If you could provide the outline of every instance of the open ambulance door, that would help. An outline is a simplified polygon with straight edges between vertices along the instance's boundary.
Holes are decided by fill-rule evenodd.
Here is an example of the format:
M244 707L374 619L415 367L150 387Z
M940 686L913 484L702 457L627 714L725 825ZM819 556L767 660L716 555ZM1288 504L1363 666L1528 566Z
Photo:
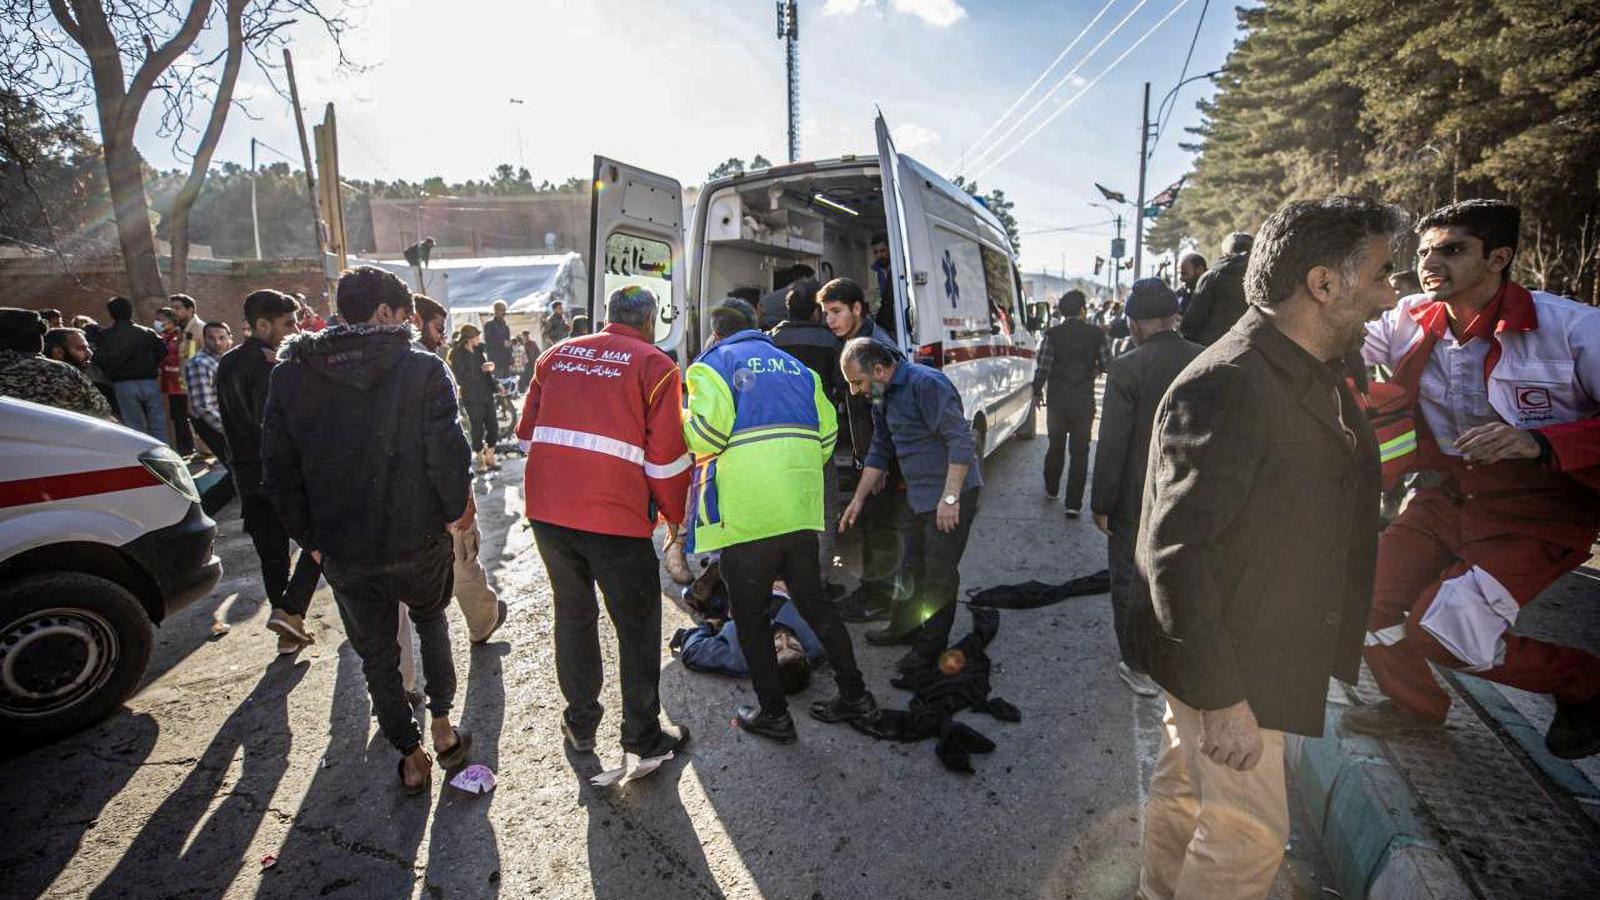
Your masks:
M595 155L591 197L591 236L588 260L590 279L588 313L596 331L605 321L607 298L615 291L630 284L649 288L659 300L652 334L646 336L668 353L677 349L683 337L686 290L681 186L679 181Z
M904 211L905 207L899 187L903 180L900 168L900 159L892 141L886 122L880 110L875 119L875 127L881 183L887 220L885 230L888 238L894 297L896 330L902 347L915 346L914 334L905 311L914 308L914 289L909 274L911 270Z

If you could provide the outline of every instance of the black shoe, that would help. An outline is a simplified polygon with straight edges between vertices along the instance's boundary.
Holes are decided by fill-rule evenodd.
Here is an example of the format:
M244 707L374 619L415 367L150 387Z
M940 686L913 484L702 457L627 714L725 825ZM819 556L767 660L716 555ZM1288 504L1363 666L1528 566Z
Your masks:
M831 582L825 582L824 587L827 597L831 601L837 602L844 598L847 592L843 585Z
M867 601L861 592L857 592L840 600L837 607L841 619L848 623L861 623L873 621L886 621L889 617L889 611L886 607L876 606Z
M810 715L817 720L827 723L834 723L867 719L877 714L877 705L871 692L864 692L854 700L847 700L841 695L826 701L819 701L812 704L809 709Z
M1065 510L1066 517L1070 519L1078 519L1081 514L1080 508L1070 507Z
M937 658L912 649L896 662L894 667L897 672L904 675L913 675L933 668L937 662Z
M741 706L737 709L735 721L739 727L745 731L774 741L781 744L791 744L797 740L797 734L792 716L786 711L775 714L761 711L751 706Z
M885 646L910 645L913 641L913 633L915 629L902 632L891 625L867 631L864 636L868 643L875 646Z
M686 726L677 725L675 726L662 726L660 734L653 744L637 753L641 758L654 758L679 751L690 741L690 735Z
M592 732L580 734L563 716L561 723L561 732L566 743L574 751L580 753L592 753L595 748L595 740Z
M1390 699L1385 699L1376 704L1353 707L1345 711L1340 720L1343 731L1377 737L1385 737L1409 731L1442 729L1443 723L1431 722L1407 710Z
M1546 737L1546 747L1554 755L1560 758L1574 760L1600 753L1600 696L1583 702L1557 701L1555 716Z

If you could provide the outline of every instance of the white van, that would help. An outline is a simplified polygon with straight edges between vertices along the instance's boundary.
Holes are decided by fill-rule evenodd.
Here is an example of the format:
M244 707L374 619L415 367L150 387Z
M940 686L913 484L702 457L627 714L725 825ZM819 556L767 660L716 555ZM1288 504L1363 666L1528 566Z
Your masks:
M185 462L165 445L144 434L96 418L0 396L0 731L34 744L78 731L112 713L137 688L152 649L152 627L167 615L208 594L221 577L221 562L212 552L217 525L200 510L199 496Z
M797 263L809 265L821 281L846 276L859 283L876 304L877 280L870 267L871 236L886 233L890 249L893 299L899 344L917 361L941 368L957 387L985 454L1014 434L1031 438L1037 425L1031 385L1039 339L1025 313L1020 273L1001 223L983 204L911 157L897 153L881 114L875 122L879 155L790 164L711 181L700 191L684 253L682 187L676 180L596 156L591 244L590 316L598 325L604 318L605 297L622 285L639 284L651 288L662 300L654 341L686 365L704 345L709 333L709 309L739 287L771 292L776 273Z

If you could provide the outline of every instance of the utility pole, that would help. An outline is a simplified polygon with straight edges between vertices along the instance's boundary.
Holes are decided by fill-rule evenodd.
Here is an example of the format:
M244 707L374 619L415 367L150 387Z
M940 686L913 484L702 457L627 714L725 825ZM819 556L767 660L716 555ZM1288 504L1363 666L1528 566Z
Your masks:
M777 37L785 42L787 86L788 134L788 162L793 163L799 159L799 127L798 16L798 0L777 0Z
M257 204L257 179L258 175L256 151L257 147L257 139L252 137L250 145L251 149L251 210L254 242L255 258L259 260L263 259L261 245Z
M1122 236L1123 222L1123 217L1120 213L1115 216L1116 236L1112 242L1110 265L1112 269L1113 282L1112 289L1112 302L1118 300L1120 295L1120 281L1121 261L1125 254L1126 246Z
M1137 281L1141 275L1147 165L1149 157L1148 142L1152 135L1153 124L1149 120L1150 83L1145 81L1143 93L1143 106L1141 125L1140 155L1136 207L1135 229L1135 241L1132 276Z
M283 50L286 73L303 160L312 217L313 231L312 236L317 248L318 257L320 262L324 247L322 231L322 222L315 182L314 169L299 99L290 50L286 46Z

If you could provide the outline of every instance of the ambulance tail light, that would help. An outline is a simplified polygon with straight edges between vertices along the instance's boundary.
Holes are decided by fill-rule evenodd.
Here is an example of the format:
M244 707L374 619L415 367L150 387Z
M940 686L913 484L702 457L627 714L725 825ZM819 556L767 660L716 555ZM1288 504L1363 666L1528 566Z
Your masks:
M913 361L919 364L942 369L944 358L942 342L934 342L919 346L914 353Z

